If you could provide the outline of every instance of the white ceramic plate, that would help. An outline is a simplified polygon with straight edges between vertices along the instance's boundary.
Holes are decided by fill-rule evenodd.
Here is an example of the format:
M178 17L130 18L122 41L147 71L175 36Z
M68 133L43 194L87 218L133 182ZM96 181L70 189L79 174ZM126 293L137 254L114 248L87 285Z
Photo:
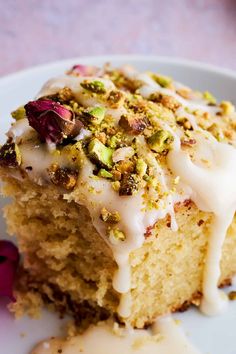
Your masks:
M5 139L4 134L10 126L10 112L17 107L28 100L32 99L45 81L49 78L59 74L66 70L76 63L101 65L106 62L110 62L114 65L117 66L127 63L133 65L141 70L151 70L171 76L180 81L196 89L209 90L220 99L227 99L236 102L236 73L229 70L224 70L208 65L180 60L166 58L134 56L117 56L107 57L94 57L68 60L37 67L16 73L0 79L0 117L1 123L0 140L1 144ZM182 324L192 341L203 354L236 354L235 328L236 324L236 302L231 302L227 313L221 316L212 318L207 318L194 309L181 314L177 314L174 316L181 320ZM58 319L56 315L45 312L40 320L33 320L28 318L24 318L16 321L7 311L5 301L0 300L0 354L27 354L36 342L46 337L62 333L62 327L63 321ZM0 218L1 238L6 237L5 222ZM5 201L0 198L0 207L4 205Z

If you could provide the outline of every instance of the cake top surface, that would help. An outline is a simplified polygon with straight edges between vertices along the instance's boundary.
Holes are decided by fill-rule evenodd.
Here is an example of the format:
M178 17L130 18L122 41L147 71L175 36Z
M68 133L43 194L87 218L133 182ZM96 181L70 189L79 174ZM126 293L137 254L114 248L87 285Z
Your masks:
M175 204L189 199L193 200L199 209L216 214L212 229L212 239L216 240L218 247L211 247L206 262L206 273L203 292L209 294L205 298L208 312L214 313L222 304L217 288L221 245L236 208L236 118L235 107L228 101L217 102L210 92L199 93L167 77L151 72L140 73L130 66L115 69L106 64L103 68L76 65L64 75L50 80L43 86L36 99L27 103L12 113L15 121L7 134L9 140L0 148L0 165L8 175L21 180L28 179L39 185L55 185L59 194L69 201L73 201L86 207L90 213L94 226L111 248L118 267L113 280L113 288L123 294L118 312L123 317L129 317L131 283L129 261L130 252L138 248L152 235L152 231L158 221L169 216L171 230L176 231L178 227L175 220ZM213 262L215 267L208 267Z
M67 190L75 188L81 164L85 159L93 164L93 179L105 179L120 196L129 196L137 194L141 190L152 191L152 199L148 192L147 208L157 208L157 202L163 194L175 191L180 181L177 176L172 176L166 165L166 157L174 144L174 135L179 137L182 149L187 151L199 164L209 164L209 159L196 152L201 148L203 139L213 139L235 145L236 139L235 107L229 102L224 101L219 104L210 92L199 93L167 77L152 72L140 73L130 66L114 69L107 65L101 68L76 65L63 76L51 80L43 87L35 101L29 102L12 113L15 122L8 133L8 144L1 148L0 165L19 169L40 184L50 181ZM39 173L39 167L26 166L25 148L34 146L47 150L47 157L51 156L51 164ZM168 187L163 189L154 167L156 161L169 180Z

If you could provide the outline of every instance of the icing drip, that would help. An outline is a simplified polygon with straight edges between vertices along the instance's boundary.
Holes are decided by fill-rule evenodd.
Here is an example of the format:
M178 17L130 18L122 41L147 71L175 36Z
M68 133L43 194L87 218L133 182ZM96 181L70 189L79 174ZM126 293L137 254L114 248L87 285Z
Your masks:
M126 74L131 78L142 81L144 84L139 89L139 93L145 98L147 98L152 94L156 92L173 97L174 98L180 103L181 103L183 107L188 108L194 111L195 110L200 110L214 114L215 114L219 111L219 107L213 107L208 105L207 102L202 99L194 100L187 100L182 97L171 89L163 88L147 74L145 73L137 73L136 71L132 71L128 74L128 71L126 71Z
M236 175L236 152L234 148L228 145L220 143L213 139L210 140L205 137L205 148L210 152L211 158L210 162L204 166L194 163L190 158L188 154L180 149L176 149L169 152L168 157L168 162L171 169L175 174L179 175L182 180L192 188L193 192L191 198L201 210L214 213L208 243L208 248L204 272L203 283L203 299L201 308L204 313L211 315L221 312L225 306L226 299L217 288L220 272L220 267L221 251L228 227L232 221L236 205L236 187L235 183Z
M224 292L218 290L217 286L220 275L220 268L221 252L226 233L228 228L232 221L234 215L235 207L231 210L226 210L223 215L214 215L214 219L211 228L211 233L210 238L208 242L208 246L206 260L206 265L204 270L203 287L203 294L204 296L201 303L201 311L209 316L219 314L224 311L228 304L227 297Z
M222 310L225 305L225 301L217 288L220 272L220 266L221 250L227 229L232 220L236 205L236 153L234 148L228 145L219 143L208 133L198 127L194 115L187 113L185 108L192 110L198 109L215 114L219 109L208 105L203 99L186 100L174 91L160 86L147 74L140 74L128 67L123 70L127 76L143 82L143 86L139 89L140 94L146 98L156 91L173 97L183 105L175 112L178 117L184 116L189 120L195 133L194 137L198 136L201 143L192 151L191 158L186 151L181 150L180 138L183 133L180 129L176 129L157 117L153 117L160 127L170 132L174 138L173 149L167 156L168 166L160 166L158 162L146 143L144 137L137 137L137 154L152 167L163 191L161 199L157 191L150 187L147 197L158 201L158 208L148 209L145 204L142 190L135 195L126 197L121 197L113 190L110 182L105 179L100 179L93 175L93 164L85 158L85 162L80 172L78 186L74 192L64 197L68 199L74 199L80 204L86 206L90 213L94 226L112 250L118 268L113 278L113 286L116 291L122 294L118 312L123 317L128 317L132 308L131 293L131 271L129 263L129 257L131 252L142 246L145 240L144 235L148 226L154 225L157 221L164 218L169 214L171 218L171 226L173 231L177 230L177 224L175 220L174 204L191 198L200 210L214 213L208 244L208 248L204 273L202 311L209 314L213 314ZM8 135L15 138L16 142L21 141L20 149L22 154L22 168L29 166L33 167L31 171L27 171L29 178L42 185L48 178L47 169L52 163L57 163L61 166L68 166L67 156L56 155L42 144L36 146L26 138L35 133L27 124L26 118L14 124ZM91 77L75 77L66 75L48 81L39 93L38 97L54 94L66 86L72 90L78 102L86 107L99 105L99 99L90 95L83 94L83 89L80 84L84 79L102 81L108 92L116 88L110 79ZM127 237L122 241L115 241L109 238L106 225L100 219L100 214L103 207L112 212L117 211L121 217L121 221L116 225ZM112 109L107 107L106 114L111 116L117 124L121 115L126 113L126 108ZM181 188L176 188L175 192L170 191L169 183L170 177L169 167L175 176L180 176L180 182ZM91 133L84 128L75 139L79 140Z
M71 89L79 103L86 107L99 105L99 101L94 97L89 96L83 94L84 90L80 84L82 82L85 80L93 81L91 80L98 80L103 83L105 87L108 92L116 88L115 87L111 80L102 78L92 77L76 77L65 75L60 77L54 78L48 81L42 88L37 97L38 98L45 96L54 94L58 92L61 88L67 87ZM106 114L111 116L117 124L122 114L124 114L128 111L123 107L114 109L107 107ZM103 102L103 106L106 106Z
M177 325L171 317L164 317L157 320L151 330L129 330L120 328L115 331L107 324L102 324L95 327L91 327L82 335L66 340L56 338L45 341L40 344L33 350L31 354L50 354L57 353L60 348L63 354L75 354L81 352L85 354L118 354L122 353L129 354L137 353L142 354L200 354L200 352L190 343L185 334L179 325Z
M78 188L70 195L66 198L76 199L78 203L86 206L89 211L96 229L112 249L114 258L117 264L118 268L114 276L113 282L113 286L115 290L122 294L120 305L118 310L120 315L124 317L128 317L131 310L131 301L129 293L131 289L131 273L129 261L129 256L131 252L142 246L145 239L144 236L147 227L154 224L158 220L166 217L168 213L174 217L173 207L174 203L172 197L168 197L162 208L143 211L144 205L144 201L142 195L143 191L138 192L136 195L125 197L120 197L113 189L110 182L104 179L98 179L93 176L93 165L87 160L80 172L78 184ZM126 236L125 241L111 242L108 237L106 227L100 218L100 212L103 207L112 212L117 210L121 217L121 221L116 225ZM158 174L162 183L164 184L164 176L160 167L158 167ZM176 200L181 201L187 198L184 196L175 196ZM173 228L176 227L175 221L173 221ZM155 159L155 165L158 165Z

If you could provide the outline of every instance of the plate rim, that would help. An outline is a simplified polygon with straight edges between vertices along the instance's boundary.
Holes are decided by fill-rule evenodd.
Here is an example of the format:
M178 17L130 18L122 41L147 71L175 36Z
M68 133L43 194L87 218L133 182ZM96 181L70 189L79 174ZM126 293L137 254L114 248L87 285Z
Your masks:
M45 63L32 66L1 76L0 77L0 85L2 86L6 83L18 79L26 75L31 75L41 70L46 71L51 68L55 69L56 67L60 68L62 66L69 66L74 63L81 61L83 62L90 61L102 61L106 62L113 61L130 61L139 63L144 62L157 63L162 63L196 69L201 71L210 73L223 75L227 77L232 79L236 79L236 70L231 69L200 61L191 60L179 57L160 56L154 55L143 55L129 54L127 55L102 55L81 56L64 59L61 60L51 61Z

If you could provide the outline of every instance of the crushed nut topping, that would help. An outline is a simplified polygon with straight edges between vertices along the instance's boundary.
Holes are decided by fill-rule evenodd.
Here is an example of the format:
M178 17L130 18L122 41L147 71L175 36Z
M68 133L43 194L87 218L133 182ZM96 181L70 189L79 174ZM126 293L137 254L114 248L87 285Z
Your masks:
M136 180L134 175L126 173L125 173L120 183L119 191L119 195L122 196L127 196L132 195L137 191L138 185L137 180Z
M16 143L11 142L9 142L5 144L0 148L0 166L6 167L10 167L14 168L20 166L22 158L21 155L19 148Z
M121 219L119 213L117 211L113 212L109 212L106 208L102 208L100 216L101 220L107 223L114 224L118 223Z
M46 95L19 108L12 112L14 120L12 137L17 129L25 129L26 117L30 126L36 131L30 134L26 132L26 141L33 142L38 146L42 146L52 156L52 164L48 171L49 178L52 183L68 190L72 190L76 187L78 175L84 163L89 159L93 165L91 178L95 180L103 179L103 183L110 183L114 191L121 196L131 196L143 189L143 196L147 204L148 209L159 208L159 201L165 193L162 187L154 166L156 161L161 167L166 165L167 155L173 146L174 135L179 136L182 150L188 149L194 155L198 142L195 132L197 126L213 136L219 141L223 141L235 145L236 138L235 107L229 101L223 101L218 105L213 95L208 92L201 93L190 89L175 82L171 78L155 73L148 72L143 75L136 76L135 71L129 68L112 69L108 64L101 69L96 67L77 64L66 74L76 79L81 87L77 92L73 92L73 87L62 87L50 95ZM0 150L0 166L9 167L17 167L25 174L29 174L33 167L24 165L21 155L21 145L25 140L16 138L3 145ZM112 240L124 237L122 231L117 229L110 229ZM103 221L109 223L114 215L109 211L102 211L101 216ZM172 185L171 193L181 187L175 179ZM145 95L145 87L150 81L153 86ZM195 106L199 103L199 109L191 108L192 100ZM190 105L184 105L185 99ZM205 112L202 106L207 108Z
M231 291L228 295L229 299L232 301L236 300L236 291Z
M171 134L167 131L163 130L157 130L153 135L148 138L147 142L151 149L152 150L158 153L162 153L164 151L169 150L172 142L173 142L173 138Z
M119 124L124 130L126 132L129 134L137 135L143 132L146 127L147 127L147 123L143 117L142 116L134 115L122 115L119 121Z
M48 171L49 176L53 184L66 189L68 190L72 190L75 186L77 182L78 175L78 171L76 170L72 170L68 168L60 168L58 165L54 164L56 165L52 165Z
M154 93L148 98L152 101L158 103L160 103L165 107L173 111L176 111L181 105L174 97L166 95L161 94L157 92L158 93Z
M104 83L100 81L96 80L92 81L86 80L80 84L84 89L93 93L98 94L102 94L106 93L106 89Z

